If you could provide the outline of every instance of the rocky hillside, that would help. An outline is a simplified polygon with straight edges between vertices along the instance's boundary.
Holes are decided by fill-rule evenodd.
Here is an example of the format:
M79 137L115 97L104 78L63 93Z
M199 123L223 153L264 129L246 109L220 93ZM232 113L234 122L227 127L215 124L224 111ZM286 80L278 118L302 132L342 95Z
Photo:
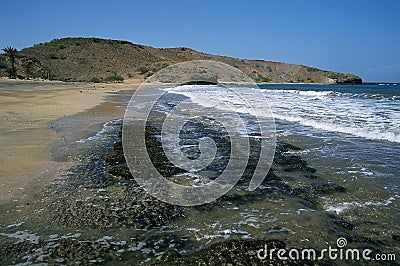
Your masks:
M67 81L90 81L95 82L115 80L121 80L121 78L144 78L169 65L179 62L194 60L213 60L223 62L238 68L246 73L257 82L294 83L361 83L362 79L355 75L326 71L307 66L259 60L248 60L202 53L188 48L155 48L132 43L125 41L109 40L94 38L62 38L39 44L23 49L17 53L16 60L17 75L21 78L40 78ZM0 57L0 76L6 76L9 63L3 53Z

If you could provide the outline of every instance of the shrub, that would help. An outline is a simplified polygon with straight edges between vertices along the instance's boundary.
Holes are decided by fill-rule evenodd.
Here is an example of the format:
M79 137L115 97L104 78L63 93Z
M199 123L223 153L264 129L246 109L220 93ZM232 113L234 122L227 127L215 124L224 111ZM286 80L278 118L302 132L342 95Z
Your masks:
M115 74L105 77L104 80L106 82L123 82L124 78L121 76L114 73Z
M58 57L55 53L51 53L48 55L50 59L58 59Z
M257 82L270 82L271 80L271 79L265 76L259 76L259 79L258 77Z
M102 79L97 77L93 77L89 79L89 82L95 83L99 83L102 82Z
M7 69L8 67L8 66L5 62L1 61L0 62L0 69Z
M140 74L144 74L148 72L150 70L148 69L144 66L141 66L137 68L137 70Z

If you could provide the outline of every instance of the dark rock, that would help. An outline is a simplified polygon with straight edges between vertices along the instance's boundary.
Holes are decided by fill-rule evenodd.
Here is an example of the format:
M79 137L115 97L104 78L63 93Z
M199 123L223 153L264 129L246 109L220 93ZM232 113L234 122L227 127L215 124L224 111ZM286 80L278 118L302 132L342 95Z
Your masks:
M113 148L116 153L123 153L123 150L122 141L118 141L120 142L117 142L113 144Z
M128 167L124 165L113 165L108 168L108 173L114 176L119 177L123 179L127 179L129 180L134 178L130 172Z
M11 263L6 263L11 261L16 258L16 254L21 254L26 253L33 249L36 245L28 241L20 241L22 242L3 244L3 242L0 246L0 264L3 265L11 265Z
M287 156L285 162L287 164L291 164L291 165L295 164L299 164L306 165L306 161L304 161L301 157L297 156Z
M337 225L343 228L348 230L352 230L354 229L354 225L344 220L339 218L340 219L334 219L333 222Z
M327 76L332 79L338 84L361 84L363 79L358 76L351 74L346 74L334 72L329 72L326 74L328 74Z
M166 252L162 254L161 259L161 261L166 262L164 263L173 262L183 257L182 256L179 252L178 252L175 250L167 250Z
M98 263L109 260L111 259L110 254L110 250L104 246L99 243L87 241L75 241L68 239L64 239L59 241L58 245L53 250L49 251L50 255L48 259L48 263L54 264L61 261L58 259L63 259L63 264L76 264L78 261L82 264L90 264L95 262Z
M291 195L294 196L295 196L308 202L312 204L314 209L318 206L319 208L320 203L319 203L317 195L306 190L307 189L296 188L291 191Z
M341 79L336 80L337 84L362 84L362 78L355 76L348 76Z
M282 178L275 174L274 170L272 169L270 169L264 181L273 181L271 180L277 181L281 181L282 179Z
M303 171L304 172L315 173L316 171L317 170L304 164L293 164L295 165L291 165L284 167L284 171L287 172Z
M104 159L106 163L110 165L114 165L124 163L126 163L126 161L123 153L117 153L115 154L111 154L105 155Z
M276 144L276 149L280 151L281 152L288 152L290 150L301 150L300 148L291 144L285 142L279 141L277 141Z
M307 162L300 157L298 156L293 155L289 156L286 156L280 153L276 153L274 158L274 162L277 164L282 166L284 171L287 172L303 171L313 173L317 170L308 166L307 167Z
M218 85L218 83L216 79L212 80L206 81L201 80L197 81L191 81L183 83L182 85Z
M264 250L266 246L268 250L277 249L283 249L287 246L282 240L265 240L259 239L257 240L230 240L213 244L212 245L197 252L179 257L174 254L171 261L163 262L167 265L314 265L313 261L305 260L293 260L289 258L286 260L281 260L276 256L277 252L273 253L272 259L268 255L263 259L258 258L257 253L260 250ZM260 256L264 255L261 251Z
M306 178L313 179L318 179L319 177L315 175L308 173L304 175Z
M138 193L140 189L129 191L119 190L109 187L110 192L106 193L102 193L101 197L93 197L87 200L67 199L54 209L51 214L51 220L55 223L66 226L83 226L88 227L111 228L123 226L130 226L143 229L150 228L167 224L172 219L182 216L182 212L180 207L162 202L142 192ZM112 198L112 202L107 199Z
M355 226L355 225L351 223L346 221L341 217L335 213L331 212L332 213L327 213L328 217L332 220L333 223L347 230L353 230Z
M342 186L332 182L326 182L323 181L319 182L315 182L311 184L313 191L318 192L316 193L326 194L338 192L345 192L346 190L346 188Z

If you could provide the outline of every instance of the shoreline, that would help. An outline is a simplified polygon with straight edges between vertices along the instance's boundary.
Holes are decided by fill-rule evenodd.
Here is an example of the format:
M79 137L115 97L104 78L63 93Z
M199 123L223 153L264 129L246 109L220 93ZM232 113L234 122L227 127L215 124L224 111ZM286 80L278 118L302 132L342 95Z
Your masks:
M206 206L184 207L170 205L149 196L136 183L120 158L123 153L121 142L120 124L116 123L106 142L108 147L113 149L112 153L106 152L103 146L92 146L93 150L100 149L100 154L89 152L95 156L80 165L72 166L69 174L57 181L55 186L49 189L49 197L42 203L43 209L22 223L14 223L6 226L10 231L24 230L29 233L22 240L22 248L13 243L5 246L4 259L13 258L18 254L32 254L31 261L36 263L44 254L46 263L72 263L78 260L85 264L94 261L108 264L116 262L151 265L162 263L166 265L186 265L194 261L198 262L213 261L212 266L235 261L239 264L263 264L254 253L266 244L273 247L286 248L309 248L309 243L299 241L303 237L308 236L315 249L327 241L333 243L338 236L345 236L348 240L355 236L360 240L354 240L354 245L363 245L364 240L369 247L378 248L375 243L364 239L353 230L353 224L332 213L325 213L321 208L320 204L323 197L330 194L345 193L345 188L313 173L315 169L311 167L300 157L286 152L301 149L286 142L279 141L273 169L263 182L264 188L250 193L244 196L233 191ZM288 205L294 212L297 208L305 215L299 228L292 224L290 217L280 222L276 220L277 225L284 223L284 227L276 226L266 229L276 231L268 234L254 235L251 239L241 237L241 230L237 229L237 234L224 239L220 237L206 244L200 243L203 232L196 229L200 221L210 222L209 215L216 218L223 213L230 213L229 221L234 220L237 213L258 205L261 200L268 210L273 210L273 206L281 206L281 202L265 200L270 197L291 201L296 205ZM85 169L98 170L98 160L106 164L106 172L94 176L87 173ZM292 178L302 176L312 186L300 188ZM313 226L318 233L311 237L303 230L303 225ZM155 136L151 135L150 149L159 149L160 144ZM40 238L37 243L33 243L29 235ZM292 260L291 265L302 265L302 261ZM231 251L229 258L222 254L225 249ZM323 219L323 225L315 224L315 219ZM290 238L293 226L299 231ZM268 263L280 262L277 257L273 257ZM245 183L237 183L241 190L247 187ZM185 230L186 222L189 218L192 224ZM13 238L13 234L4 233L0 234ZM39 250L35 254L31 250ZM312 240L324 241L319 243ZM50 226L46 225L51 220ZM251 221L247 224L251 227ZM41 229L45 225L46 230Z
M60 80L38 80L32 79L28 80L24 79L12 79L5 77L0 77L0 82L4 82L17 83L19 82L24 83L36 83L55 84L59 83L66 84L86 84L96 86L96 85L100 86L121 85L129 85L133 84L135 85L139 85L147 79L126 79L122 82L118 83L96 83L84 82L74 81L68 82ZM396 84L400 83L400 82L364 82L360 84L350 83L328 83L306 82L301 82L297 83L291 82L254 82L258 85L367 85L390 84Z
M382 204L377 194L375 189L369 191L359 179L349 179L352 174L336 176L323 168L326 163L339 163L340 158L326 159L318 154L319 143L307 136L295 134L283 135L278 140L279 149L275 156L273 167L260 188L252 192L245 192L246 181L237 183L237 188L214 202L206 205L191 208L170 206L158 201L144 193L138 186L125 165L121 140L121 119L113 119L108 115L125 104L128 93L120 91L106 95L103 102L78 114L52 121L51 126L75 148L74 163L48 187L40 204L32 214L8 224L3 223L0 227L1 246L0 257L20 262L21 254L30 254L30 262L44 262L50 263L63 262L68 264L77 261L110 263L120 261L149 264L161 262L167 265L188 264L194 261L203 262L206 257L217 263L236 261L240 264L259 263L253 252L266 244L283 248L314 248L320 250L329 243L334 246L339 236L348 240L350 247L369 248L378 253L395 251L400 238L397 225L390 227L387 223L375 228L381 222L373 216ZM174 175L178 170L165 163L160 151L159 135L154 126L149 137L149 147L165 173ZM362 204L365 199L365 207L342 212L326 206L331 203ZM361 187L363 197L351 197ZM346 165L338 164L340 169L357 170ZM231 250L231 256L221 256L223 250ZM74 125L79 134L71 136L64 132L74 132ZM102 119L111 120L109 126L100 123ZM103 137L92 139L97 136L89 133L97 131ZM279 129L284 130L293 126L289 124ZM41 240L33 243L32 236ZM389 203L383 202L384 208L388 208ZM80 146L80 139L85 147ZM370 214L364 215L366 209ZM203 132L200 127L196 131ZM18 242L11 238L19 238ZM357 149L350 149L352 153Z
M35 86L30 88L29 81L20 88L0 88L0 103L3 107L0 111L1 130L0 139L2 146L0 173L0 204L1 208L0 223L6 222L24 216L34 209L36 204L41 198L41 192L64 170L71 165L66 162L57 162L52 160L51 147L64 138L62 133L54 131L50 126L51 122L61 118L78 114L92 109L104 103L108 95L124 90L136 88L139 84L99 84L95 86L89 83L70 84L66 83L34 81Z

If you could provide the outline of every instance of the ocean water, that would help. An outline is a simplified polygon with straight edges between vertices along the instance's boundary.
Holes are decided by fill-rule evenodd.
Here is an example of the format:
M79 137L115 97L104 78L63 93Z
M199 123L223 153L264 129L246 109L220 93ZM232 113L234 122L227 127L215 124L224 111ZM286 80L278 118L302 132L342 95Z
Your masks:
M400 116L400 84L368 84L366 85L266 85L261 87L264 91L272 107L277 124L278 133L281 137L302 148L299 153L321 175L342 184L348 189L347 193L325 198L325 209L346 217L351 220L375 222L375 228L363 229L385 233L399 230L398 222L400 218Z
M275 120L278 139L284 140L301 148L301 150L289 152L300 156L307 161L309 165L317 170L316 175L346 187L346 193L337 193L322 196L322 213L333 213L355 225L355 232L366 238L376 240L389 239L400 233L400 164L400 84L329 85L305 84L265 84L260 87L266 98ZM196 218L186 224L187 231L191 231L198 241L208 243L215 239L226 239L233 235L239 235L243 238L264 237L281 233L294 236L299 241L311 241L317 246L324 246L323 241L329 239L329 233L323 233L327 222L321 213L317 214L312 209L304 208L297 202L283 198L279 199L272 195L270 199L241 207L224 208L216 213L209 213L203 216L198 213L193 214ZM222 90L214 89L210 90L200 86L183 86L166 91L187 96L192 102L201 106L214 106L222 111L228 111L222 103L219 107L216 102L228 102L234 105L238 113L244 112L239 99ZM261 98L257 108L269 108ZM193 225L193 221L202 221L203 227L197 222L197 227Z
M328 212L334 212L347 220L357 224L357 231L362 235L376 240L381 236L399 233L400 209L400 94L400 84L368 84L366 85L276 85L262 86L273 110L277 125L278 133L282 138L302 148L299 155L309 162L311 166L317 169L317 173L346 187L347 192L328 196L324 199L324 209Z
M362 178L367 179L387 179L388 183L383 189L389 191L391 196L398 198L399 194L398 187L400 183L400 166L398 162L400 158L400 84L386 84L351 85L273 84L260 86L271 108L276 124L278 136L299 145L303 149L300 153L310 159L313 166L324 172L340 173L347 176L343 178L343 181ZM185 88L180 92L189 97L195 102L202 105L207 105L213 97L221 99L218 93L211 94L207 92L202 95L196 87L192 90ZM347 168L332 167L336 162L331 157L347 163ZM321 165L323 161L329 159L331 167ZM233 99L226 99L227 102Z

